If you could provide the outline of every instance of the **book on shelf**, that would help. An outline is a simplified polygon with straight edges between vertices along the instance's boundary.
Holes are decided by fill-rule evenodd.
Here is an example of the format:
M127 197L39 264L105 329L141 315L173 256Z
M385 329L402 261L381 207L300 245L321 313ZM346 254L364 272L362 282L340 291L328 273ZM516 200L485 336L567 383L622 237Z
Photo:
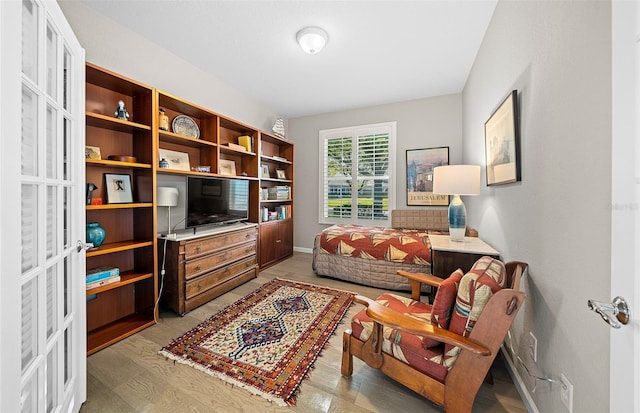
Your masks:
M95 288L100 287L118 282L122 279L120 275L116 275L111 277L92 282L86 284L86 290L94 289Z
M289 191L289 186L275 186L273 187L269 187L268 192L268 199L271 200L288 200L290 196Z
M89 270L87 270L86 275L86 283L90 283L111 277L116 276L120 274L119 268L106 266L102 266Z
M245 135L238 137L238 144L242 146L249 152L253 152L253 137Z

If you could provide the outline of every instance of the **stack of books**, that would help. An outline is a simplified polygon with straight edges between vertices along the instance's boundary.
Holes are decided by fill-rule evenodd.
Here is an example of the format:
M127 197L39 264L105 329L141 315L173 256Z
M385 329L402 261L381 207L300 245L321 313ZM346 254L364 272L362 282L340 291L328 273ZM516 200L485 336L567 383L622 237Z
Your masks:
M271 200L288 200L290 196L289 193L289 186L284 185L282 186L278 186L270 187L268 190L268 199Z
M86 276L86 290L88 290L110 284L118 282L121 280L119 268L105 266L101 266L87 271Z
M290 218L291 216L291 205L284 205L276 207L277 219L283 219Z

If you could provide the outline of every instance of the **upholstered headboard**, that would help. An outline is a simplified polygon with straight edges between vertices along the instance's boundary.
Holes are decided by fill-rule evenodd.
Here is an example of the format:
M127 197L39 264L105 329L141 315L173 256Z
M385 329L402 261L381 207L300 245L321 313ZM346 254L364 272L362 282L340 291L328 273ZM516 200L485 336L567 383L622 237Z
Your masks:
M430 209L396 209L391 211L392 225L393 228L415 229L424 229L448 231L448 209Z
M449 229L448 224L448 209L397 209L391 211L392 221L392 228L405 229L422 229L440 232L448 233ZM465 236L478 237L478 231L472 228L466 227Z

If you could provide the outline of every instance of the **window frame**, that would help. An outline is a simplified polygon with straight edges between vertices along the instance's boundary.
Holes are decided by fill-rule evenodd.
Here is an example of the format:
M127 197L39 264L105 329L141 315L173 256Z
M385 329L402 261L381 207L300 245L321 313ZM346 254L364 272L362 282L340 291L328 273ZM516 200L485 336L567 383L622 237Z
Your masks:
M396 205L396 137L397 121L387 122L321 130L319 132L319 154L318 223L323 224L351 224L387 227L391 226L391 212ZM344 137L351 137L353 142L352 149L352 160L351 171L358 171L358 158L357 154L358 146L357 138L384 133L388 134L389 140L387 177L387 219L365 219L357 217L357 209L352 210L352 216L348 218L329 217L325 216L325 201L328 195L325 191L325 184L326 180L325 173L326 168L325 149L326 142L332 139ZM352 181L351 188L352 206L357 199L357 175L356 178L348 178Z

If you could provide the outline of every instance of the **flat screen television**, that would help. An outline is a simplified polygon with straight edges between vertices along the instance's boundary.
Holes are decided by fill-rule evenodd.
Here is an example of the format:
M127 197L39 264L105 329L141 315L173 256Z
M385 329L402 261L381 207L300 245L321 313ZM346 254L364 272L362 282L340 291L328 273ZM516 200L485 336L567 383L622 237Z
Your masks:
M249 215L249 184L248 180L213 177L203 177L187 176L187 198L185 228L192 228L215 224L225 224L247 220Z

